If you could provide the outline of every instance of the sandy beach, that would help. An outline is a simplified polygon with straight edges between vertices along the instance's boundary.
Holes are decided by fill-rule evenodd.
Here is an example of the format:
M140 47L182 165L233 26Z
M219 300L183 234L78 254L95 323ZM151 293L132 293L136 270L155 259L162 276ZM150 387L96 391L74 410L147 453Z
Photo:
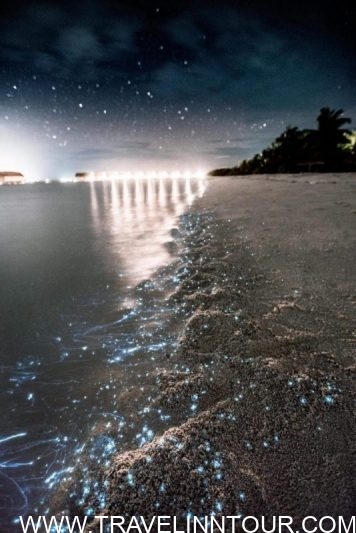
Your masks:
M356 175L305 174L219 178L211 179L206 193L186 216L179 231L177 241L186 266L178 275L181 281L178 290L169 298L178 306L183 306L188 316L176 353L169 354L157 364L160 385L150 405L169 411L174 423L170 429L145 446L117 455L103 482L108 492L107 506L102 515L175 515L183 521L187 515L292 516L298 525L306 515L351 518L355 509L355 430L356 268ZM88 529L99 531L98 521Z

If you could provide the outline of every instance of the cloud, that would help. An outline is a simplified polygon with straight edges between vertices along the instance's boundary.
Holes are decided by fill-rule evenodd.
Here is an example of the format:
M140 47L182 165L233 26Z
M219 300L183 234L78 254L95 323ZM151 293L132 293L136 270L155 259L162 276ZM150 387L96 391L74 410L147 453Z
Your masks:
M94 62L99 60L102 56L102 50L98 39L93 30L85 27L74 26L72 27L66 28L59 34L56 45L56 48L66 62L70 64L74 64L83 61L87 61Z
M202 151L203 155L212 156L216 159L228 158L236 160L241 159L248 156L253 152L258 150L259 143L256 138L248 140L242 142L237 145L230 146L232 145L217 146L214 148Z
M256 81L269 75L273 76L281 62L281 53L284 46L283 40L264 29L258 21L239 14L236 9L225 9L224 13L215 8L206 8L202 10L194 10L189 17L185 14L167 25L167 32L173 43L181 48L180 56L189 58L184 61L167 61L152 74L153 89L162 96L174 94L185 99L188 94L196 94L196 98L216 97L236 100L246 90L246 86L251 80ZM248 93L252 94L254 87L249 87Z
M204 30L193 17L192 14L190 16L185 13L183 16L179 16L170 23L168 28L168 32L175 44L180 45L186 52L190 52L193 56L195 53L200 51L205 41L206 37Z
M318 106L317 98L324 93L328 99L335 91L334 79L345 80L344 60L336 61L336 50L328 49L324 42L315 42L309 34L301 41L296 34L287 34L268 25L255 16L225 5L221 7L198 7L178 17L167 24L167 32L173 44L179 48L179 61L168 61L159 66L151 76L153 90L162 97L173 97L177 100L190 97L199 102L203 102L234 105L252 109L285 109L290 107L291 102L300 109Z
M132 81L131 87L142 96L149 91L156 97L150 104L152 109L170 101L178 104L192 100L203 105L232 106L251 110L286 109L293 105L302 108L319 108L320 93L332 104L337 84L350 86L351 70L345 68L345 60L337 57L337 52L320 41L314 41L310 33L303 35L289 33L268 23L257 9L247 12L229 2L218 6L210 2L197 1L179 13L173 8L167 9L164 19L158 24L154 22L148 6L144 8L136 2L123 2L118 9L110 0L71 3L50 2L42 5L30 2L19 17L0 21L0 62L7 68L23 72L44 73L47 78L55 78L66 81L73 80L99 81L119 91L121 86L116 81ZM129 97L136 103L136 92ZM116 97L122 102L126 95Z
M123 155L127 156L129 153L133 153L137 155L151 151L153 149L151 143L146 141L122 141L118 146L110 148L97 148L95 147L77 151L71 153L70 156L77 159L86 160L109 159L114 159L122 156Z
M100 7L100 3L92 2L90 10L87 3L56 5L29 5L23 11L22 16L11 20L6 24L0 21L0 60L10 66L14 62L18 64L22 63L24 67L48 74L55 78L69 78L77 79L81 77L91 78L100 77L108 73L112 65L120 61L124 66L135 51L135 36L141 25L139 19L124 12L119 18L114 18L110 8Z
M101 159L114 159L120 156L119 150L106 148L105 149L95 148L89 148L84 150L75 151L70 154L69 155L71 159L83 160L85 161Z

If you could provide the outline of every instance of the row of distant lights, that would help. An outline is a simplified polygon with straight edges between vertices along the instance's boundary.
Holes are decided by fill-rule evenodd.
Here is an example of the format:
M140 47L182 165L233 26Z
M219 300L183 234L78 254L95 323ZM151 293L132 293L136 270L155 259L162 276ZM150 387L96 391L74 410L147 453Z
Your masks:
M206 177L206 172L202 170L192 171L186 170L188 171L174 171L170 172L166 171L151 171L143 172L145 171L133 172L88 172L84 177L72 177L74 176L60 178L59 181L63 183L71 182L92 181L107 181L120 180L156 178L161 179L163 178L176 179L182 178L187 179L201 179ZM23 179L18 179L7 182L14 184L31 184L40 182L47 183L51 183L58 180L45 179L43 180L25 178Z
M157 171L121 172L113 171L115 172L90 172L86 175L82 177L78 177L74 178L74 181L86 181L105 180L128 179L157 178L169 178L173 179L182 178L188 179L189 178L202 178L206 176L206 172L200 169L193 172L189 170L185 171ZM65 178L63 181L68 181Z

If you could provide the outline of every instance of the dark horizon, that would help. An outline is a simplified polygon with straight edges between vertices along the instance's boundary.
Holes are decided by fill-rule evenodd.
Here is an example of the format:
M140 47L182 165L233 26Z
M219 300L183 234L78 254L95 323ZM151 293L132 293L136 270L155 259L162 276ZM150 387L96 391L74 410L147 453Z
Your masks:
M336 11L334 3L317 1L286 3L279 0L247 2L197 2L192 7L187 1L175 2L168 6L159 2L151 5L138 0L114 2L85 1L77 5L59 1L41 2L33 0L27 2L3 2L0 9L0 65L3 81L0 99L0 141L3 148L0 157L0 170L16 170L57 178L81 170L181 170L229 166L251 156L267 145L290 124L303 128L315 126L315 117L321 107L342 108L355 125L356 116L355 88L356 25L355 8L341 0Z

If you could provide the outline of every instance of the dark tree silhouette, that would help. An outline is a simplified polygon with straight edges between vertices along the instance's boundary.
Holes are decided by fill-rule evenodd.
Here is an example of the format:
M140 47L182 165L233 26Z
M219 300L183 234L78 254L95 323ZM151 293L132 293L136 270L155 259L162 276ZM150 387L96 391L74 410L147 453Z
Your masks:
M333 110L328 107L325 107L320 110L320 114L317 118L318 126L318 137L320 156L324 162L327 170L336 170L343 159L344 154L344 150L349 141L348 135L352 132L342 127L345 125L351 123L351 119L343 116L343 109Z
M298 163L303 160L304 156L306 141L306 136L305 132L300 130L296 127L287 126L287 128L272 144L270 152L275 161L273 166L275 172L295 172L297 168Z
M273 143L251 159L242 161L239 165L231 168L216 169L209 174L214 175L229 175L271 173L289 173L300 172L304 170L313 171L356 171L356 146L350 142L351 131L342 127L352 121L348 118L344 117L342 109L334 110L324 106L317 117L318 129L306 129L300 130L296 127L289 126Z

